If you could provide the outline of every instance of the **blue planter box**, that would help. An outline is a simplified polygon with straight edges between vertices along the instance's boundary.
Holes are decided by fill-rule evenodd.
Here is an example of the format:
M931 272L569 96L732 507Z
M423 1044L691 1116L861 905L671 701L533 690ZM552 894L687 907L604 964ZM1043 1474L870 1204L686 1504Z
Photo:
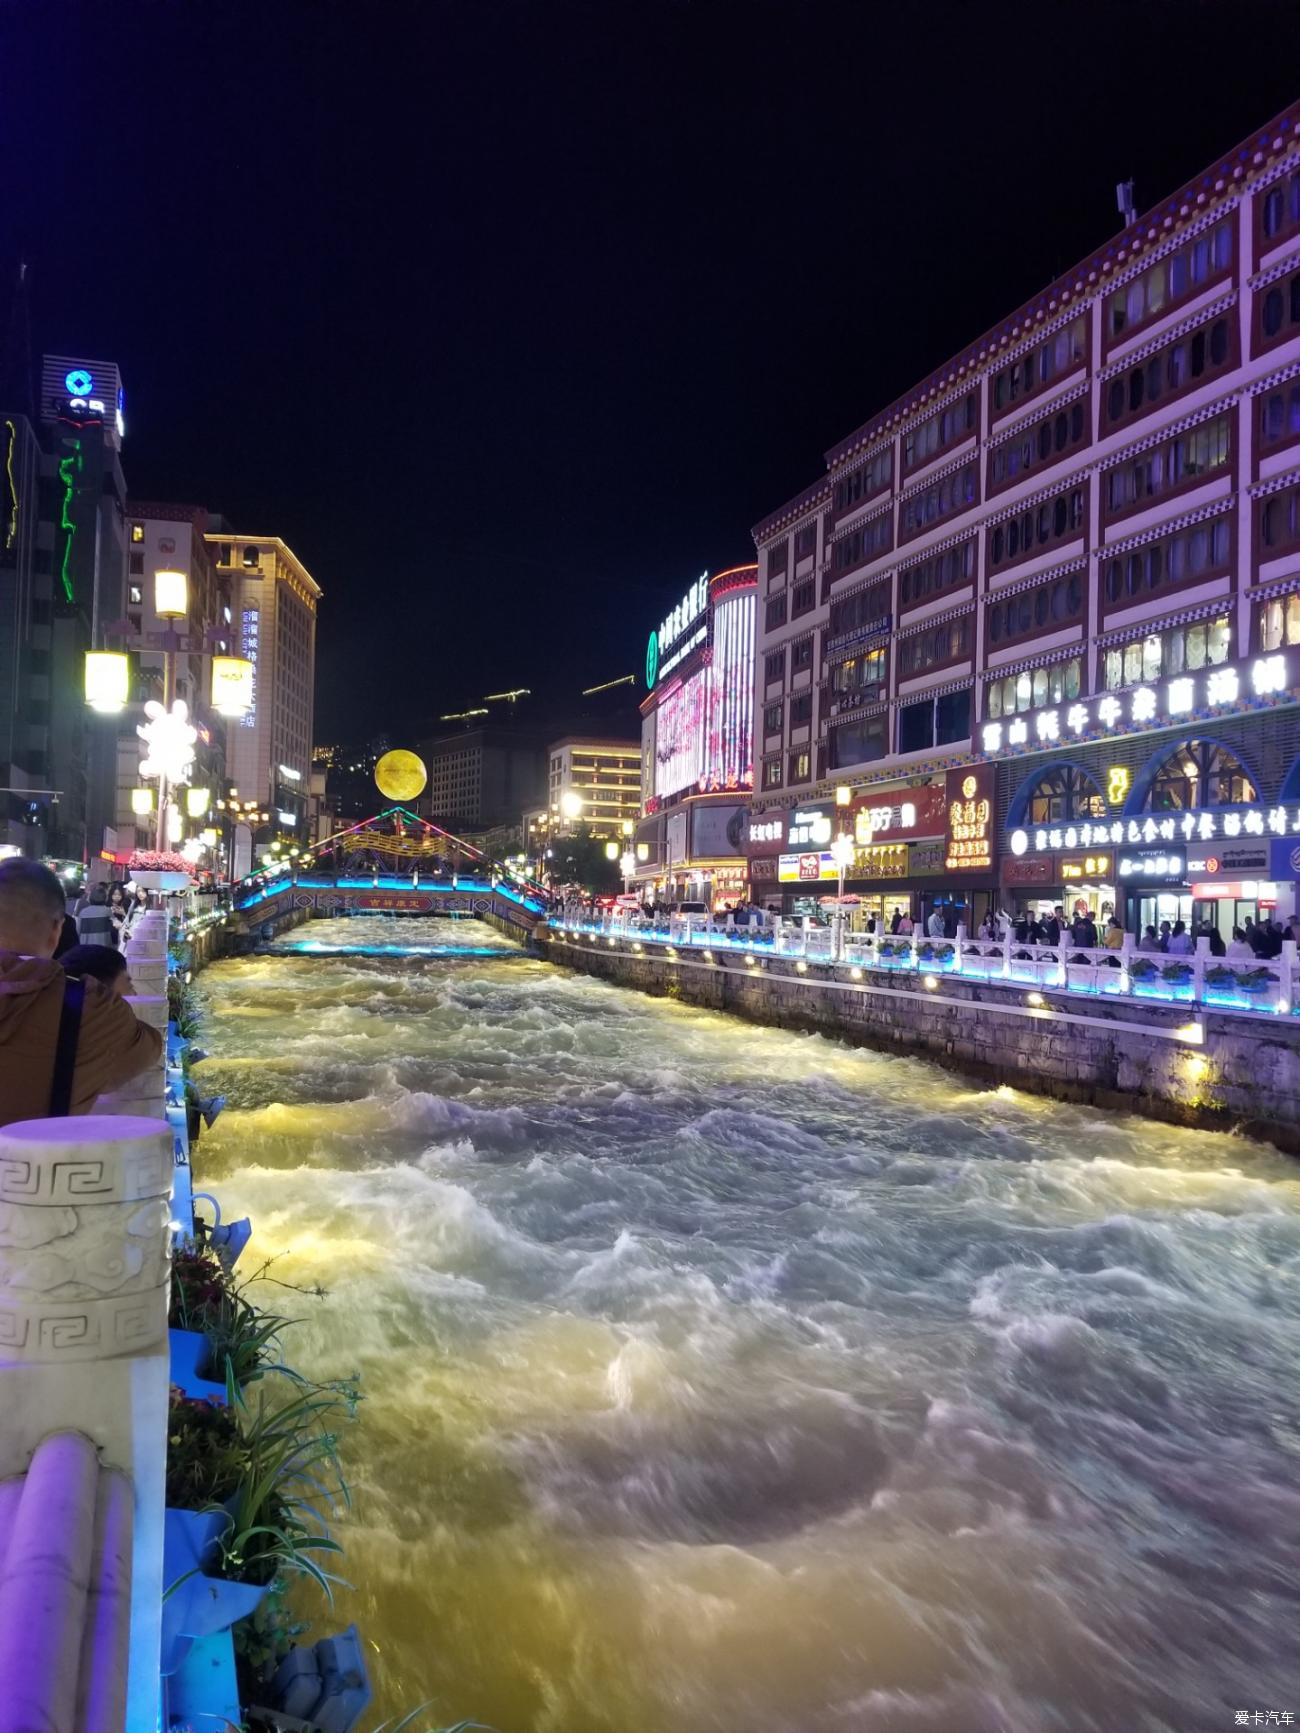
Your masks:
M208 1380L200 1375L200 1368L206 1368L211 1358L211 1345L205 1333L196 1331L169 1329L170 1365L170 1382L182 1389L188 1398L208 1398L224 1406L227 1401L225 1383Z
M241 1619L254 1613L270 1586L234 1582L200 1573L188 1578L164 1600L162 1612L161 1672L165 1677L175 1672L186 1659L195 1642L227 1630Z

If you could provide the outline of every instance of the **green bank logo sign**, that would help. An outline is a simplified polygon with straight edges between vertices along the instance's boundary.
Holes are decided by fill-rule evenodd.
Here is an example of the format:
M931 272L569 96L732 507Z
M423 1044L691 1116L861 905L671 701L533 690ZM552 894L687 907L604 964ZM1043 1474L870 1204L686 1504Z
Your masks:
M653 688L657 677L659 656L659 642L657 630L651 630L646 650L645 669L646 689Z

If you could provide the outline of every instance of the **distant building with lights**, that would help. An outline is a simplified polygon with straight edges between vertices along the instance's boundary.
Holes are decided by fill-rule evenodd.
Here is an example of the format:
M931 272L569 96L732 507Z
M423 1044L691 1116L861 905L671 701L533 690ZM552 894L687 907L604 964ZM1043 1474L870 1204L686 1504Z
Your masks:
M233 632L232 653L254 664L253 704L245 718L229 725L226 756L227 778L243 797L267 802L271 818L269 830L287 839L306 835L309 806L313 724L317 609L323 591L298 557L279 536L244 536L218 523L205 537L215 557L218 578L229 590Z
M83 700L83 662L98 620L121 609L125 568L125 485L120 455L124 429L122 389L116 364L82 357L42 356L34 391L24 358L11 356L0 389L0 589L0 770L9 793L0 795L0 841L31 854L78 860L97 853L112 816L114 736L88 715Z
M943 909L972 929L986 911L1084 904L1100 918L1113 907L1129 932L1162 918L1211 923L1224 933L1260 910L1293 908L1300 859L1300 108L1298 104L1119 233L825 453L823 475L755 526L760 591L755 691L757 780L748 851L752 881L794 909L835 885L829 840L847 830L859 845L849 879L864 916Z
M636 828L634 846L637 888L664 901L703 900L718 908L747 894L746 827L753 776L753 698L757 565L749 564L698 578L662 621L649 632L645 659L646 698L642 702L641 788L643 814Z
M546 738L535 729L488 722L424 740L417 749L428 771L428 787L418 803L419 811L457 834L475 834L505 829L516 833L524 807L545 805L547 782Z
M580 826L599 839L612 839L630 835L641 814L641 750L639 742L566 737L548 746L548 814L553 835L569 835Z

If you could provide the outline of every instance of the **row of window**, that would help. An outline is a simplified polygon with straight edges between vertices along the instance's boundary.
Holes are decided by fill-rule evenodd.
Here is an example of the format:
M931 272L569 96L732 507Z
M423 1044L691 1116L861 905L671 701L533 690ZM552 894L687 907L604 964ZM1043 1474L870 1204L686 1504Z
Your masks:
M888 552L893 545L893 514L887 510L866 521L834 544L832 559L833 571L842 572L872 560Z
M886 684L888 676L888 652L886 646L879 646L832 667L829 681L831 693L838 696L852 696L863 702L880 693Z
M1224 314L1177 338L1140 363L1110 379L1104 406L1109 429L1149 413L1159 402L1236 364L1235 324Z
M1021 400L1035 395L1082 363L1087 353L1087 318L1080 316L994 375L992 392L994 413L999 413Z
M1226 661L1231 651L1231 631L1229 615L1224 614L1208 620L1169 628L1123 644L1107 646L1103 654L1103 681L1106 690L1115 690L1132 685L1151 682Z
M1109 297L1106 304L1106 328L1111 338L1132 333L1231 269L1233 252L1232 219L1226 219L1148 267Z
M942 520L965 509L978 499L978 473L976 463L969 463L910 495L903 503L902 539L910 539Z
M875 454L869 461L835 483L833 491L833 508L836 513L852 510L855 506L889 487L893 473L893 457L892 446L886 446Z
M812 668L814 657L814 641L811 635L789 646L791 675ZM786 663L786 647L766 653L765 660L765 680L769 684L784 680Z
M1076 573L1021 591L1015 595L992 602L985 613L989 645L1007 644L1036 632L1061 629L1082 619L1084 607L1084 586L1082 574Z
M985 690L985 716L994 719L1073 700L1078 697L1082 688L1082 661L1076 657L1045 667L1003 676L988 683Z
M968 613L907 636L897 642L898 672L901 680L911 677L928 669L961 660L970 654L972 618Z
M969 687L900 706L897 711L897 750L900 754L927 751L940 746L965 742L971 738L972 693ZM832 728L828 737L830 769L844 769L882 759L890 752L890 714L886 711Z
M902 568L900 575L900 607L904 608L928 602L973 580L976 555L976 542L972 538L933 554L918 563Z
M1135 510L1193 480L1204 480L1227 463L1230 455L1232 416L1226 413L1181 433L1105 473L1105 503L1108 516L1113 517Z
M1270 600L1261 605L1258 614L1258 627L1259 647L1261 651L1272 651L1287 645L1300 644L1300 593L1294 593L1285 597Z
M1228 571L1232 545L1231 521L1225 516L1210 522L1203 522L1109 559L1105 569L1105 595L1109 605L1140 599L1154 591L1178 586L1188 581Z
M906 433L903 440L903 468L905 473L933 459L974 432L978 421L978 392L972 392L958 402L949 405Z
M1260 438L1262 447L1270 447L1284 443L1300 435L1300 379L1262 396L1260 400Z
M1085 399L1080 398L1070 405L1017 432L1010 438L992 449L989 455L989 488L991 492L1011 485L1034 470L1046 466L1087 442L1088 431Z
M1086 519L1086 485L1080 484L1027 508L1009 520L994 526L989 533L988 554L989 572L993 573L1041 553L1054 545L1082 535Z

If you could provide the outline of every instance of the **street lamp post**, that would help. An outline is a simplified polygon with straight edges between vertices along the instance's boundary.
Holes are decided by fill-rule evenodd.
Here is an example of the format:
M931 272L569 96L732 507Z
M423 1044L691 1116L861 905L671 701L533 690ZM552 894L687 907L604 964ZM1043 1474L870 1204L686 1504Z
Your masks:
M839 961L842 955L844 882L847 869L854 859L855 847L853 838L848 833L840 833L833 842L831 850L837 869L838 879L833 948L834 960Z

